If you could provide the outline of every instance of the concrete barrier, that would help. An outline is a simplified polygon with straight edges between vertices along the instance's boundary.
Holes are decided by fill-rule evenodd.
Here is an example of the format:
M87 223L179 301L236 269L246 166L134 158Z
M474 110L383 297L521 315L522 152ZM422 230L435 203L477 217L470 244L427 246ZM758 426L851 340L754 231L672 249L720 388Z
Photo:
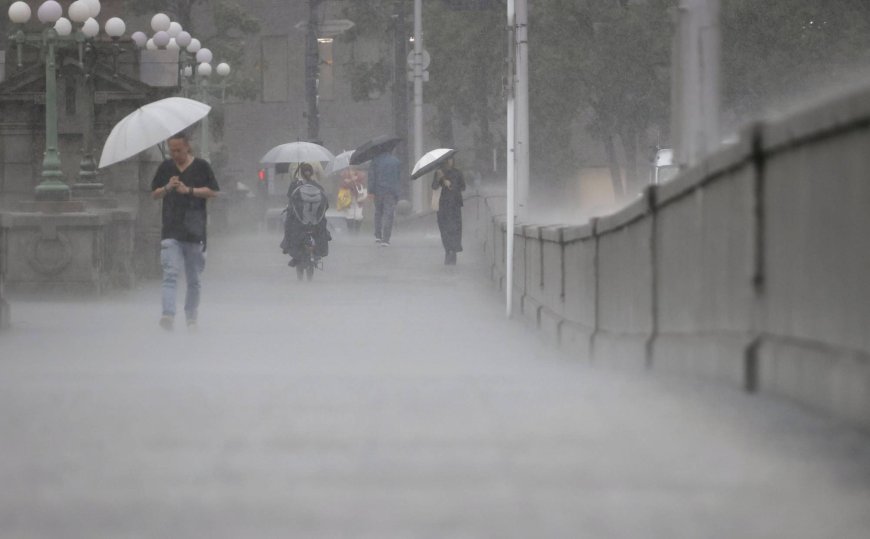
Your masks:
M512 229L515 240L513 284L515 312L572 355L604 364L628 365L721 380L747 389L791 398L870 428L870 210L870 93L869 89L809 109L790 118L753 124L741 133L738 141L667 184L651 188L623 210L579 226L517 223ZM466 209L468 222L480 228L472 233L482 247L494 282L506 287L504 198L481 197Z

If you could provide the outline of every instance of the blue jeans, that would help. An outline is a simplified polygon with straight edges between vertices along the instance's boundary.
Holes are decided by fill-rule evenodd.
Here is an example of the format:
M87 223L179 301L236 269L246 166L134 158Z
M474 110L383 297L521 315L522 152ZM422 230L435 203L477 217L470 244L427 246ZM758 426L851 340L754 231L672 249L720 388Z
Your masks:
M391 236L394 218L397 202L397 196L391 193L378 193L375 198L374 233L376 238L385 242L389 243Z
M187 287L184 308L187 320L196 320L200 297L200 276L205 266L205 256L202 243L181 242L173 239L162 239L161 244L161 264L163 269L162 292L162 309L163 315L174 316L176 311L176 292L178 278L183 269L185 274Z

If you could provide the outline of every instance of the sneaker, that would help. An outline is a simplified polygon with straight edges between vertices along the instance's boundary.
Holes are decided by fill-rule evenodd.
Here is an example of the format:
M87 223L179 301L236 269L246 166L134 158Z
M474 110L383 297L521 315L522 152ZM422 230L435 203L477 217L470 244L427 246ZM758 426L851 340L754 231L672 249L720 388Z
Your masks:
M382 240L380 238L376 238L375 241L375 243L379 245L382 244Z
M186 321L187 329L190 331L196 331L198 327L197 324L197 320L195 319L187 319Z
M160 319L159 323L160 327L167 331L171 331L173 329L174 317L169 315L163 315Z
M389 247L390 245L391 244L387 241L381 241L380 244L381 247Z

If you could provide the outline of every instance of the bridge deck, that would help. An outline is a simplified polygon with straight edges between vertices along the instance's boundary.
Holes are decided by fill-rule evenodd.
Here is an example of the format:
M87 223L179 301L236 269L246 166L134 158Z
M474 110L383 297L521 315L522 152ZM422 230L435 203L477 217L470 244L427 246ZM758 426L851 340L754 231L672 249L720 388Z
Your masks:
M98 302L13 300L14 327L0 339L0 537L457 537L772 538L866 537L870 526L870 438L783 402L695 382L615 372L566 359L542 344L518 322L504 320L499 297L467 254L456 268L444 268L437 238L398 237L391 248L376 248L366 235L355 242L336 240L325 270L311 283L297 283L271 235L212 239L199 331L190 335L182 326L170 335L158 329L159 285L153 282Z

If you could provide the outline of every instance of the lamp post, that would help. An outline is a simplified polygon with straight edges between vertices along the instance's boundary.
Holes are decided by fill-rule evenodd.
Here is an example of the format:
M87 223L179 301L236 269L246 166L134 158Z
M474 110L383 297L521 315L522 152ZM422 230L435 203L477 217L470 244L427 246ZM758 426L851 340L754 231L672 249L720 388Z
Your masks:
M139 31L132 34L131 38L139 49L156 50L164 49L178 52L178 75L182 95L205 102L213 95L210 78L214 72L220 77L218 87L221 102L225 99L226 79L231 71L230 65L223 62L212 68L213 54L210 49L203 47L201 42L183 29L181 25L162 13L158 13L151 18L151 27L154 33L150 38L143 32ZM210 131L209 116L207 115L201 120L201 149L200 154L203 159L210 161Z
M37 17L44 27L38 32L26 32L25 25L31 20L32 12L28 4L19 0L9 6L8 15L15 28L10 38L17 48L17 63L20 68L23 64L23 48L27 46L38 50L45 69L45 151L42 164L41 181L35 189L36 200L65 201L71 198L71 189L63 180L58 142L57 80L58 49L77 49L79 66L85 74L85 51L93 51L100 28L96 19L101 9L99 0L77 0L70 5L68 11L69 18L63 17L63 8L56 0L45 0L37 10ZM96 168L93 164L92 151L93 129L91 116L85 123L83 158L80 165L81 184L96 185ZM113 17L112 24L106 29L112 39L117 40L125 30L123 20ZM86 89L91 93L90 100L93 104L93 85L87 85Z
M217 88L220 92L220 101L225 100L226 80L231 71L229 63L222 62L213 68L211 64L214 55L208 48L199 48L194 56L197 63L195 69L191 64L182 68L183 93L190 95L199 101L206 102L211 96L214 87L210 86L210 78L213 73L218 75L219 81ZM210 131L209 114L201 120L201 157L210 162Z

